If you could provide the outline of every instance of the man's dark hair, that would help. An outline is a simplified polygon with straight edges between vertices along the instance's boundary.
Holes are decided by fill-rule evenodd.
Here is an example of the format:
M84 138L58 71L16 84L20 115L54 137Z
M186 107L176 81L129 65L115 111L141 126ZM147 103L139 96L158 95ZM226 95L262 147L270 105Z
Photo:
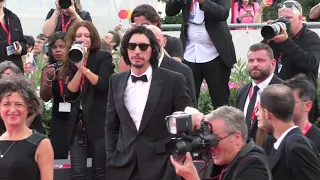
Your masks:
M309 81L306 75L302 74L299 74L294 77L283 82L283 84L291 88L293 91L297 91L298 93L299 98L303 101L311 101L313 102L316 98L316 93L317 93L316 89L313 84Z
M33 47L35 44L35 40L33 36L30 35L26 35L24 36L27 42L27 47Z
M134 18L136 17L143 16L149 21L153 23L157 23L157 25L155 25L161 29L160 17L155 9L151 5L147 4L143 4L138 6L133 10L131 17L131 23L134 23Z
M138 26L128 31L127 31L125 35L123 37L121 42L121 46L120 51L126 64L131 66L131 64L130 60L128 56L128 47L129 41L134 34L142 34L146 36L149 40L150 42L150 46L152 50L152 53L150 59L150 63L153 68L159 67L158 66L158 58L160 50L160 46L155 36L152 31L143 26Z
M292 91L289 87L282 84L274 84L266 87L262 92L260 98L260 103L262 108L266 109L270 112L277 118L285 122L289 122L292 121L292 118L295 105L295 99Z
M249 49L249 51L255 52L257 51L264 50L266 51L268 56L270 59L274 59L274 53L272 49L269 45L262 43L257 43L252 45L251 45Z
M112 42L115 42L115 46L114 44L113 49L115 49L119 46L120 42L120 36L114 31L109 31L108 33L112 34L113 35Z

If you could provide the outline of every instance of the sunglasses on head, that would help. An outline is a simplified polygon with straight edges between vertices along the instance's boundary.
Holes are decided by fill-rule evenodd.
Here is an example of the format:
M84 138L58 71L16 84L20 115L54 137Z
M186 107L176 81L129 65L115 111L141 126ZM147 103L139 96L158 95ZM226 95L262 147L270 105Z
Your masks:
M150 45L145 43L139 43L141 44L133 43L129 43L128 45L128 49L131 50L135 50L137 46L138 46L141 51L146 51Z
M287 1L289 2L285 2L278 4L278 9L280 9L284 7L285 5L286 8L290 8L294 7L301 13L302 13L300 8L296 3L292 1Z

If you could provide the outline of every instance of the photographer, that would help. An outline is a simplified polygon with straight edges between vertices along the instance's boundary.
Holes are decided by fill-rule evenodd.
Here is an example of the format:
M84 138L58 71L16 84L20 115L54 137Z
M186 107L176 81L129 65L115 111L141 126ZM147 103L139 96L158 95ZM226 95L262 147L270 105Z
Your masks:
M79 21L86 20L92 22L92 20L89 12L82 10L82 7L80 3L80 0L70 0L68 1L71 1L71 6L69 7L60 7L60 5L64 5L67 4L68 0L62 0L56 0L55 5L56 3L56 9L52 9L48 12L45 23L44 22L43 29L42 28L43 33L46 37L50 37L55 31L63 31L63 32L67 31L72 24Z
M100 179L105 180L106 176L106 159L104 135L104 125L106 117L106 108L108 100L108 92L109 78L114 71L111 54L101 50L101 39L94 25L88 21L81 21L75 23L67 33L66 38L67 49L69 50L69 64L67 85L65 89L65 93L67 101L71 102L71 107L67 106L70 111L68 131L68 141L70 146L71 164L71 180L78 179L85 179L87 168L87 152L89 146L92 152L92 179L96 180ZM77 60L73 55L81 54Z
M260 147L254 144L253 140L247 141L247 127L245 122L243 112L233 107L223 106L211 112L206 118L201 114L193 114L192 120L197 130L200 126L200 121L203 119L210 123L212 134L216 136L218 143L216 146L211 147L211 151L214 164L223 167L222 171L213 179L226 180L231 180L235 179L240 180L268 180L272 178L268 168L267 159L264 150ZM176 173L187 180L199 180L200 178L191 158L190 153L185 154L185 160L183 163L183 158L174 159L171 155L171 161L176 169ZM214 167L212 174L216 174Z
M61 31L54 33L49 42L49 65L45 66L42 71L41 78L40 95L41 99L46 102L53 98L53 104L51 117L50 132L50 137L51 141L54 151L54 159L67 159L69 150L68 145L67 137L68 127L68 118L69 112L63 111L63 105L68 104L65 100L64 93L64 84L66 75L66 71L68 60L66 44L64 39L65 37L65 33Z
M317 87L317 81L320 57L320 37L313 31L309 30L303 22L302 7L297 1L288 0L278 5L278 14L281 19L276 23L263 27L261 32L265 39L264 42L268 43L270 47L274 50L275 58L277 62L275 73L280 79L286 80L300 73L306 74L309 80ZM316 110L317 105L317 101L315 101L313 111L310 112L310 119L315 119L318 115L318 107Z

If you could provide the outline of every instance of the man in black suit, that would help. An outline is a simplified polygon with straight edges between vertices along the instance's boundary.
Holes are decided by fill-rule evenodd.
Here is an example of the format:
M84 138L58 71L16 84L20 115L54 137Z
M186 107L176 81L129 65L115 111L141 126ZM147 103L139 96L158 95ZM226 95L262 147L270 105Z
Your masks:
M131 66L131 71L122 72L111 76L109 90L109 99L107 109L107 116L105 128L108 179L135 180L148 180L152 179L159 180L175 180L177 177L171 164L169 159L169 155L165 150L165 144L172 137L167 130L164 118L176 111L183 111L186 107L191 105L187 84L184 75L158 67L158 56L160 51L160 47L155 36L150 30L143 26L137 26L126 33L122 40L121 54L127 64Z
M257 110L257 105L260 99L259 93L266 87L270 84L275 84L280 83L283 81L273 74L276 62L272 50L268 45L262 43L258 43L253 45L249 48L248 55L248 61L247 68L249 75L253 82L246 85L238 90L236 98L236 107L244 112L245 117L249 135L247 136L250 138L256 139L257 129L258 131L257 120L255 114Z
M304 74L299 74L293 78L288 80L284 82L284 84L292 89L295 99L295 106L293 114L293 120L295 124L299 127L303 134L304 135L310 139L315 145L316 146L318 151L320 152L320 129L316 126L315 125L310 123L308 115L311 110L313 106L313 102L315 99L316 94L316 90L312 84L307 78Z
M301 180L314 180L319 179L320 173L320 163L319 154L313 142L304 136L299 128L294 123L292 118L296 102L292 90L288 87L281 84L273 84L265 88L261 94L261 98L257 115L259 123L261 122L266 130L273 133L273 135L277 140L273 145L273 149L270 154L270 166L274 180L290 180L294 179Z
M199 98L200 88L204 78L205 79L209 89L209 93L211 97L213 107L216 108L220 106L228 104L229 95L230 93L228 85L231 69L236 61L235 51L230 31L226 22L228 17L231 4L231 0L169 0L166 5L166 16L175 16L182 10L183 19L184 21L181 27L181 33L180 37L184 48L184 63L186 64L192 69L195 81L196 95Z
M157 40L160 45L160 54L158 66L176 72L180 73L184 75L187 81L189 89L189 96L191 97L193 106L197 108L197 101L195 91L194 76L193 78L192 70L186 65L180 62L179 62L168 56L164 53L164 47L166 44L166 37L158 27L153 25L150 25L146 27L151 30L154 34L156 36Z
M241 111L233 107L223 106L215 110L205 117L200 113L192 114L193 125L194 123L196 128L200 126L200 120L204 119L209 122L212 128L212 133L217 137L219 141L217 145L212 147L211 150L213 161L215 165L213 169L209 167L205 170L213 172L207 177L207 173L203 173L201 178L221 180L269 180L272 176L270 171L269 171L267 158L262 148L258 146L251 140L247 140L247 130L243 114ZM184 163L183 158L174 159L171 155L171 160L176 169L176 172L186 180L200 180L198 173L192 161L190 153L187 153L185 157L186 161ZM221 172L216 172L216 165L224 167ZM219 174L214 179L215 174Z

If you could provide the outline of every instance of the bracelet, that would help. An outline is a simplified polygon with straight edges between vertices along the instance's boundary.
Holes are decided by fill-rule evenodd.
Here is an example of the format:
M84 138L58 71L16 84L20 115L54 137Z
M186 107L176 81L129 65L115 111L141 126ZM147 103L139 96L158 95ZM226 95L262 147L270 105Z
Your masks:
M61 13L55 10L54 13L58 15L59 17L60 14Z
M50 82L52 82L52 78L51 80L47 78L49 77L46 76L46 80Z
M89 69L87 69L85 75L86 75L90 72L92 71Z
M51 88L52 86L52 82L51 85L48 85L45 81L44 83L46 86Z

